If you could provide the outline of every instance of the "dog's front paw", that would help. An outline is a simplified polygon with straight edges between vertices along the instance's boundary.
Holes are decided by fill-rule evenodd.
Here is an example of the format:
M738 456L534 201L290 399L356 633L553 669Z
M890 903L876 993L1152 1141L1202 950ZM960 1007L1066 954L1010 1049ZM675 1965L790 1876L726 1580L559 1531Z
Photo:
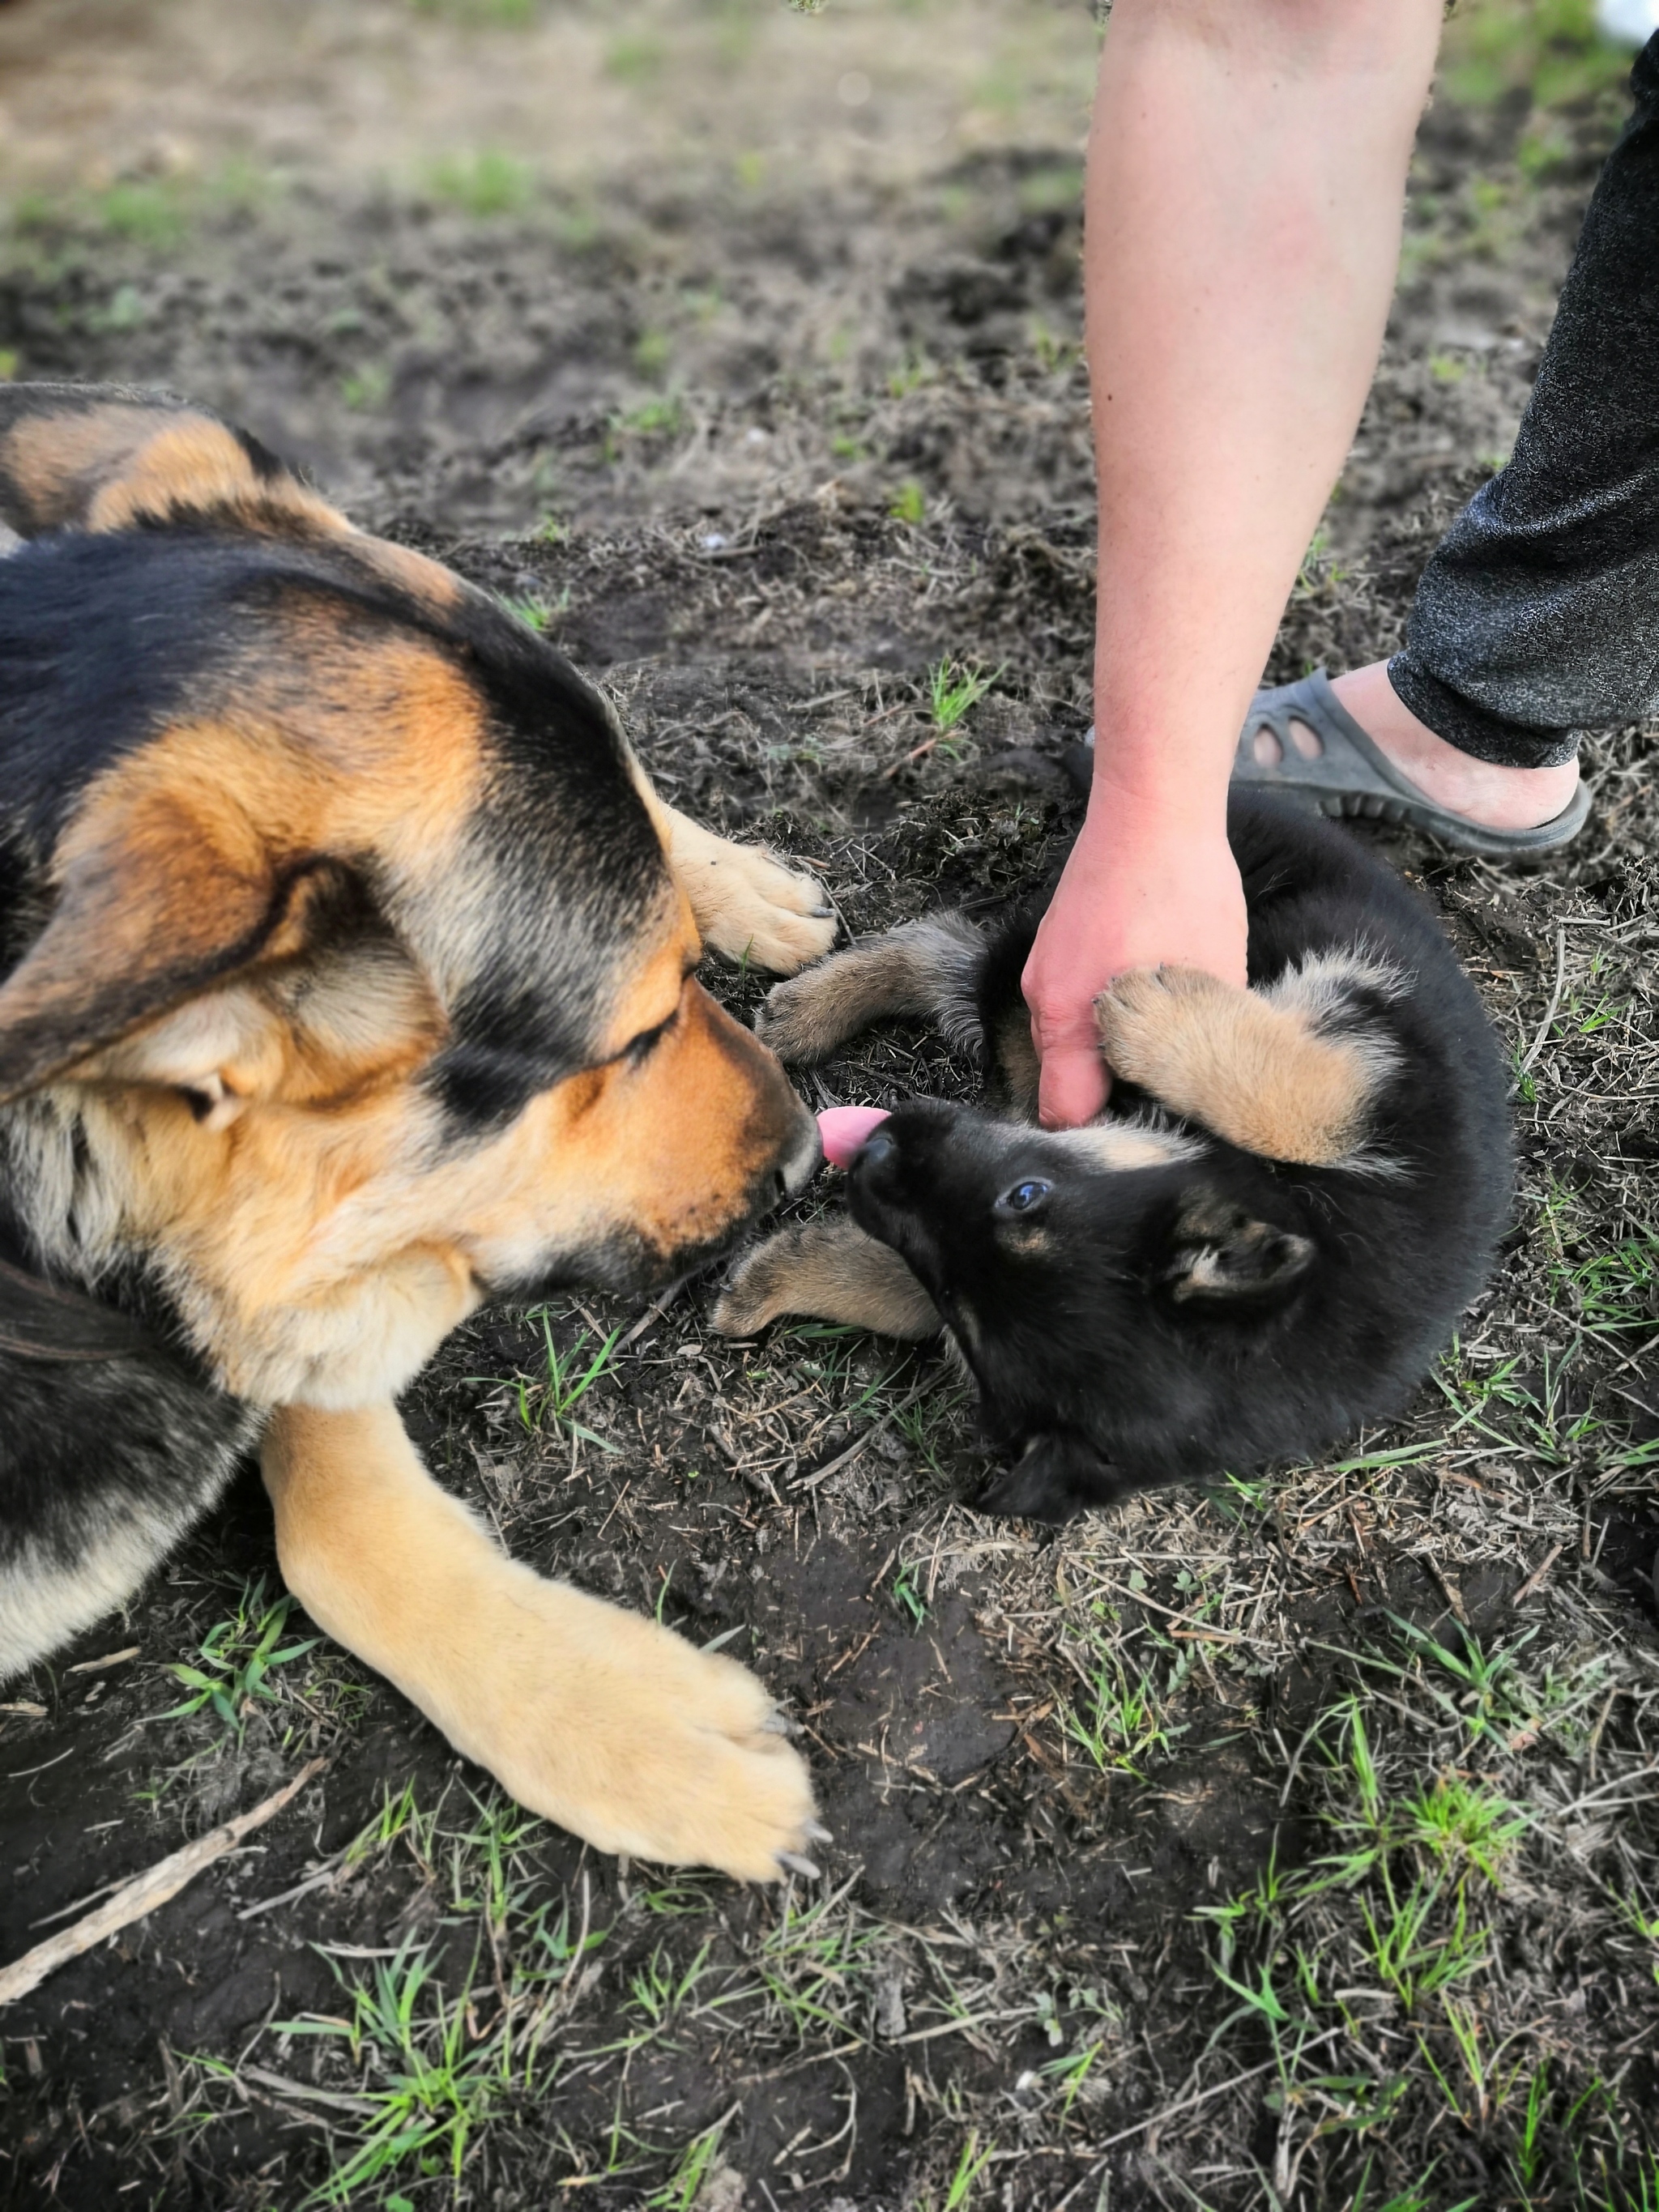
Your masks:
M520 1582L507 1619L503 1668L491 1697L487 1742L463 1742L525 1804L547 1814L600 1849L667 1864L711 1866L738 1880L768 1881L805 1864L811 1843L820 1837L808 1767L787 1740L773 1700L759 1680L735 1660L700 1650L673 1632L558 1585ZM533 1615L546 1611L544 1649ZM458 1741L473 1732L451 1727ZM529 1595L532 1618L520 1610Z
M755 1034L787 1065L805 1065L825 1059L836 1050L848 1033L838 972L850 956L843 955L804 975L797 975L774 986L754 1014Z
M763 848L722 842L684 867L682 874L704 942L728 958L788 976L826 953L835 940L837 921L822 886L811 877L789 869Z
M1241 994L1203 971L1169 965L1123 972L1094 1001L1096 1021L1107 1060L1115 1073L1159 1097L1168 1096L1174 1064L1185 1071L1195 1045L1200 1048L1206 1014L1218 1024L1227 1023Z

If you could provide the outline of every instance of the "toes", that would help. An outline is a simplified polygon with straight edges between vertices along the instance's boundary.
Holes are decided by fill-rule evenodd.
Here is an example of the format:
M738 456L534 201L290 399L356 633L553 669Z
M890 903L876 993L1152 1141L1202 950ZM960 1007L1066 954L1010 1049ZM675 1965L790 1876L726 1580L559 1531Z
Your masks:
M766 926L757 932L748 953L751 963L777 973L789 975L829 952L837 931L835 915L802 915L769 917Z

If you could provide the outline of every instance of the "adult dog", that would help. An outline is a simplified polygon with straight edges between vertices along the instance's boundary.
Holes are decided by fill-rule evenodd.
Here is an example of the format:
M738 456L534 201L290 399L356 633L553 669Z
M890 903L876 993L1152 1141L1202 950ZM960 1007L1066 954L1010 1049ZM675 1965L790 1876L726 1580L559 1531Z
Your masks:
M826 950L835 927L818 890L764 855L716 839L657 799L606 704L548 644L434 562L359 532L252 438L172 398L92 387L19 386L0 398L0 1677L27 1665L130 1596L258 1443L287 1583L320 1625L389 1678L523 1802L603 1848L768 1880L812 1834L811 1784L758 1682L738 1664L510 1561L419 1464L392 1403L442 1338L485 1298L571 1281L640 1291L697 1265L812 1170L816 1133L770 1055L691 979L704 945L787 973Z
M1056 1134L1033 1127L1037 1073L1019 981L1037 919L1029 912L989 939L960 915L933 917L850 950L772 989L759 1027L787 1062L822 1059L878 1016L921 1015L982 1049L988 1074L1016 1112L997 1116L936 1101L909 1102L880 1121L851 1164L851 1211L781 1231L743 1261L715 1316L719 1327L745 1335L782 1312L811 1315L913 1338L946 1330L980 1384L986 1425L1015 1462L978 1500L982 1509L1058 1522L1137 1486L1303 1457L1395 1409L1422 1376L1484 1279L1508 1213L1511 1176L1504 1069L1479 1000L1425 903L1346 833L1281 803L1236 795L1228 824L1249 906L1249 990L1178 968L1123 975L1096 1003L1103 1053L1119 1080L1110 1115L1094 1127Z

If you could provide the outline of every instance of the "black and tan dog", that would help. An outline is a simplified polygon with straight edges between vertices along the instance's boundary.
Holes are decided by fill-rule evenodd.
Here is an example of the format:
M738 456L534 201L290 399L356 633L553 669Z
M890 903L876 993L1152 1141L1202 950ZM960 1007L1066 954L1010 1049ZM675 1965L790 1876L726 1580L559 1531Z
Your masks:
M254 441L198 410L152 395L70 387L11 387L0 406L0 1677L30 1663L125 1599L216 1495L240 1452L259 1442L287 1581L320 1624L390 1678L523 1801L605 1848L768 1879L811 1834L811 1784L758 1682L738 1665L510 1561L419 1465L392 1402L446 1334L487 1296L573 1281L636 1291L684 1273L811 1170L816 1133L770 1056L690 979L704 945L787 973L828 948L834 928L818 890L758 852L717 840L657 800L605 703L549 646L438 564L358 532Z
M1399 1407L1482 1283L1507 1214L1510 1169L1504 1073L1477 997L1425 903L1343 831L1268 800L1235 799L1229 828L1249 909L1249 990L1178 969L1127 974L1097 1004L1103 1047L1120 1081L1106 1120L1064 1134L935 1101L903 1104L873 1132L850 1168L851 1211L777 1233L743 1262L716 1316L720 1327L745 1335L781 1313L805 1314L920 1339L946 1327L980 1384L987 1426L1015 1462L978 1502L990 1510L1057 1522L1139 1485L1304 1456ZM878 1016L923 1016L985 1048L988 1073L1029 1118L1037 1073L1018 983L1035 928L1030 915L991 940L962 917L945 915L843 953L771 991L760 1030L787 1061L820 1060Z

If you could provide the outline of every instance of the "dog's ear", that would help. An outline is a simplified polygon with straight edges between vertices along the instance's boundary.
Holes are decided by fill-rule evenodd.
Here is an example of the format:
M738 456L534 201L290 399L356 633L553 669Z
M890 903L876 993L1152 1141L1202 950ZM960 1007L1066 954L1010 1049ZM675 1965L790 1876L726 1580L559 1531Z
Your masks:
M1310 1239L1252 1215L1243 1206L1208 1194L1188 1201L1178 1213L1161 1279L1178 1303L1200 1304L1270 1304L1290 1293L1311 1267L1317 1249Z
M310 856L283 862L274 856L249 819L217 794L189 795L152 790L108 828L94 819L73 825L64 840L56 906L43 933L0 989L0 1104L34 1089L149 1021L253 969L300 954L314 940L324 915L337 908L349 874L337 861Z
M1060 1526L1089 1507L1110 1503L1122 1487L1105 1462L1083 1437L1058 1431L1034 1437L1016 1465L994 1479L974 1501L977 1511Z

